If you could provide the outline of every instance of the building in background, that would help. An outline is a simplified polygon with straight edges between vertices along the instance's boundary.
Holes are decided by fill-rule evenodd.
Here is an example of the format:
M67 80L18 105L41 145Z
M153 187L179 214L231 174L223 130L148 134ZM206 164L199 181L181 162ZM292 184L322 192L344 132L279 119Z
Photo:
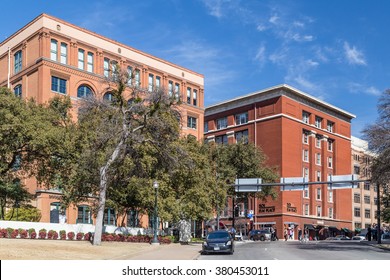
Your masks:
M192 134L199 140L203 138L204 108L204 77L200 74L138 50L46 14L42 14L0 43L0 86L10 87L20 98L33 98L40 103L44 103L58 95L68 95L73 102L92 94L100 98L109 98L109 92L105 92L106 84L106 78L111 75L113 67L118 66L134 74L135 82L141 87L151 89L155 87L163 87L171 94L179 95L183 102L181 106L182 118L182 134ZM61 194L60 190L48 190L37 184L36 180L32 178L24 181L30 192L36 196L32 204L41 210L42 215L41 222L57 222L66 218L68 223L93 223L93 218L88 204L71 206L62 217L59 212ZM138 212L132 211L127 214L127 226L140 226ZM111 225L116 223L117 217L113 209L106 209L105 224ZM147 219L141 226L148 227Z
M377 222L377 188L376 184L372 184L369 182L361 182L356 189L353 190L353 202L352 206L353 216L353 230L359 231L363 229L367 229L370 225L372 228ZM367 179L371 179L370 165L374 156L368 149L368 142L353 136L352 137L351 147L352 149L352 169L353 173L359 175L361 180Z
M319 181L327 181L328 175L346 175L351 174L351 120L356 116L288 85L280 85L206 107L204 128L206 141L214 141L221 144L229 144L234 143L244 137L250 142L261 148L268 158L267 164L278 168L280 176L284 178L297 177L305 177L306 181L314 182ZM255 198L249 198L248 202L241 205L241 217L247 212L254 214L251 220L244 218L249 224L245 227L250 228L276 227L280 238L284 228L292 228L296 239L298 228L308 227L311 237L323 238L343 232L349 234L352 229L352 189L337 189L329 190L327 185L317 184L300 191L280 191L278 186L278 198L274 200L260 201ZM225 211L225 215L231 215L231 211Z

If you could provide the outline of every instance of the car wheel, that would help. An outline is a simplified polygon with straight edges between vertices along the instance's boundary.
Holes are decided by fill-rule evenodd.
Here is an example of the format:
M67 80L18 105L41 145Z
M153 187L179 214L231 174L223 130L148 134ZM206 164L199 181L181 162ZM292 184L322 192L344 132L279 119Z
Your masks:
M265 241L265 237L263 236L261 236L260 239L261 241Z

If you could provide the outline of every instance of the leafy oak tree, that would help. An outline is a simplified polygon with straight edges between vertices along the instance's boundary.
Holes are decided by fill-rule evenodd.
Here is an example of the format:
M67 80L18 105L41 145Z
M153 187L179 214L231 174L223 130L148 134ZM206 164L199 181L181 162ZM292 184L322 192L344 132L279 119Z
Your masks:
M11 91L6 88L0 88L0 194L1 218L4 219L4 211L5 207L11 207L16 203L22 206L30 201L31 195L21 182L23 178L33 177L40 178L47 176L46 168L46 164L51 157L55 156L56 150L63 145L60 135L63 128L62 122L64 118L64 114L70 106L70 101L64 101L56 98L52 100L47 104L38 104L33 100L25 100L18 97Z
M379 183L382 188L382 199L384 203L384 211L382 211L382 216L386 222L390 222L389 188L388 186L390 182L390 89L384 91L378 102L378 118L375 123L368 125L363 131L364 136L368 141L370 150L375 153L371 167L372 182Z

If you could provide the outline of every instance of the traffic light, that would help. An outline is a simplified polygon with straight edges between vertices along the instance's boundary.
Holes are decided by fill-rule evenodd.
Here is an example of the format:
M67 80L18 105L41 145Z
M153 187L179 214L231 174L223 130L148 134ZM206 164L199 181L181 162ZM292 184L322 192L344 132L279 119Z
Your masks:
M234 209L234 216L237 217L239 216L239 207L236 205Z

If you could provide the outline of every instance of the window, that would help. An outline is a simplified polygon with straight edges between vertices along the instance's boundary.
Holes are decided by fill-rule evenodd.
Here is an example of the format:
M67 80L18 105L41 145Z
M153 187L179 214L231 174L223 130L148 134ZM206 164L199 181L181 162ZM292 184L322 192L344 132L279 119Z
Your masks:
M139 214L137 210L131 210L127 212L127 227L138 227L140 226L139 221Z
M310 113L303 111L302 114L302 121L307 124L311 123L310 122Z
M187 88L187 103L190 104L191 104L191 88Z
M365 209L365 218L369 218L367 219L371 218L371 213L370 209Z
M168 93L171 98L173 94L173 82L171 81L169 81L168 86Z
M248 112L244 112L246 113L242 113L235 115L235 119L236 125L238 125L248 123Z
M304 131L302 137L302 142L305 144L309 144L309 133L306 131Z
M117 79L119 70L118 67L118 62L114 60L112 61L111 62L111 69L112 73L112 77L115 81Z
M195 88L193 91L193 105L196 106L197 106L197 91Z
M304 167L303 170L303 177L305 178L305 182L308 182L309 176L309 168L308 167Z
M321 171L316 171L316 178L319 183L321 180Z
M89 72L93 72L94 62L94 54L92 52L88 52L87 57L87 71Z
M332 190L328 190L328 202L333 202L333 191Z
M333 140L328 140L328 151L333 151Z
M187 127L190 128L196 129L197 127L197 119L193 117L187 117Z
M51 60L56 61L57 61L57 41L53 39L51 39L50 57Z
M103 73L105 77L108 77L109 75L109 66L110 62L108 58L104 58L103 67Z
M370 196L365 195L364 198L364 203L366 204L370 204Z
M321 214L322 210L321 206L317 206L317 217L321 217L322 213Z
M316 153L316 165L321 165L321 154L320 153Z
M248 142L248 130L245 130L237 132L235 134L236 143L241 142L239 141L243 141L246 145Z
M149 74L148 81L148 91L151 92L153 91L154 87L154 76L153 74Z
M156 77L156 81L155 79L156 84L156 86L155 84L156 89L160 89L161 85L161 77L157 76Z
M218 131L220 129L226 128L227 126L227 119L226 117L224 118L217 119L217 127Z
M60 57L61 61L60 62L64 64L67 64L67 44L63 43L61 43L61 50L60 48L61 55L61 59Z
M111 208L106 208L104 212L103 224L106 225L116 225L116 219L115 210Z
M330 132L334 132L334 123L330 121L327 121L327 131Z
M370 183L369 182L365 182L364 185L364 190L370 190Z
M216 136L215 138L215 142L218 144L228 144L228 140L227 135L223 135L219 136Z
M80 98L84 98L91 97L93 94L93 92L91 88L85 85L83 85L79 87L77 91L77 97Z
M308 216L309 214L309 204L304 204L304 210L303 211L305 216Z
M332 219L333 219L333 208L328 208L328 217Z
M316 191L316 198L317 200L321 200L321 188L317 188Z
M320 128L322 128L322 118L317 116L315 118L315 127Z
M208 122L204 122L204 131L205 133L209 131L208 124Z
M328 168L333 168L333 158L332 157L328 157Z
M140 71L141 70L137 69L135 71L135 86L138 87L140 86Z
M354 193L354 203L360 203L361 202L361 198L360 194L356 193Z
M50 223L59 223L60 206L60 202L54 202L50 204Z
M309 191L307 187L303 190L303 197L305 198L309 198Z
M59 78L54 76L52 76L51 87L51 89L52 91L64 94L66 94L66 80L64 79Z
M175 85L175 99L178 100L179 100L180 94L180 86L177 82Z
M91 212L88 206L83 205L78 207L78 214L76 223L79 223L88 224L92 223L91 214Z
M360 208L359 207L355 207L354 210L354 216L356 217L360 217L361 216L360 212Z
M305 162L309 162L309 151L307 150L303 150L303 161Z
M355 165L354 168L354 174L360 174L360 167Z
M110 92L106 92L103 96L103 100L111 102L114 100L113 94Z
M14 92L15 96L20 97L22 97L22 85L18 84L20 85L15 86L14 88Z
M21 50L17 52L16 52L14 56L14 72L15 74L21 71L22 69L22 52Z
M316 147L320 149L321 149L321 136L316 136Z
M128 66L127 68L128 82L127 82L129 86L132 86L132 82L133 76L132 76L133 74L132 67Z
M84 70L84 52L85 52L83 49L79 49L78 52L78 68L82 70Z

